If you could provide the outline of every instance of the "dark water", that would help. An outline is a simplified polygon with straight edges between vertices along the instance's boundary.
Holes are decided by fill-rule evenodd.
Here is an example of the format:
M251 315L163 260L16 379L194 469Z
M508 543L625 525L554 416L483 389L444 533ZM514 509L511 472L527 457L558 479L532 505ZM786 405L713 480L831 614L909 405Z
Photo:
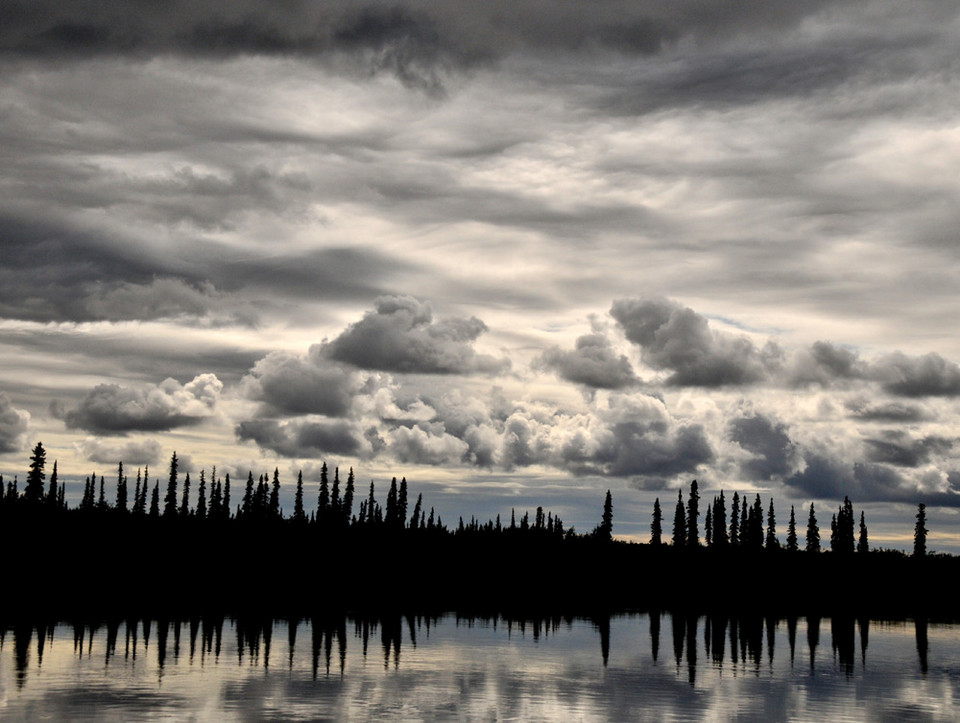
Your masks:
M846 619L707 618L702 616L633 614L609 617L528 619L396 616L385 618L333 618L290 620L200 619L175 621L131 620L97 624L65 623L4 625L0 657L0 720L441 720L684 721L955 721L960 719L960 626Z

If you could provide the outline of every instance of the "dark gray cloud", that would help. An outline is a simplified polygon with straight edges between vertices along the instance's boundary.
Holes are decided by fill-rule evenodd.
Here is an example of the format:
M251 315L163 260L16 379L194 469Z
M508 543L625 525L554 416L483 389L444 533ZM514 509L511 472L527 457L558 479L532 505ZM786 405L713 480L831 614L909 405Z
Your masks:
M509 368L509 361L475 353L473 343L488 327L478 319L453 317L434 321L431 306L408 296L384 296L375 300L373 311L367 312L361 320L351 325L334 340L322 345L321 353L334 360L351 364L359 368L408 373L447 374L476 372L497 374Z
M138 431L156 432L194 425L213 415L223 385L215 375L206 373L183 385L173 379L168 379L158 385L147 385L139 387L125 387L114 384L100 384L90 391L77 408L66 412L64 420L68 428L86 430L96 434L123 435Z
M617 355L607 337L602 334L596 333L582 336L576 340L574 350L564 351L557 347L547 350L540 358L539 365L554 371L562 378L575 383L598 389L619 389L636 384L638 380L628 359L623 355Z
M901 430L886 430L878 437L864 439L866 450L866 461L873 463L883 463L903 467L915 468L929 463L932 455L948 455L954 445L954 441L943 437L931 436L916 438Z
M822 499L842 500L846 496L857 503L878 502L893 502L914 505L920 502L933 506L960 507L960 486L956 485L957 480L948 476L946 489L939 479L935 485L905 473L903 469L883 463L842 461L822 453L811 453L806 456L806 467L785 480L787 486L800 496ZM824 522L821 518L821 529Z
M794 356L788 373L791 383L797 385L816 383L826 386L838 381L860 379L864 378L867 372L867 364L861 361L857 352L823 341L817 341L807 349L799 350Z
M641 347L643 361L654 369L672 372L666 382L671 385L712 387L753 383L766 379L771 369L779 367L780 350L770 344L761 351L748 339L710 330L707 319L688 308L666 299L643 300L639 299L624 299L613 302L610 313L621 327L629 340Z
M262 416L319 414L330 417L342 417L348 413L353 395L358 391L361 383L354 373L312 352L308 358L284 352L273 352L257 362L244 382L246 397L263 403Z
M741 465L744 473L749 480L767 481L784 477L793 471L796 463L797 449L789 436L787 426L762 414L732 420L730 424L730 438L755 456Z
M859 486L854 483L852 464L842 463L824 454L811 453L806 455L806 467L785 479L786 485L800 495L820 499L841 499L845 496L858 497L855 493Z
M12 405L6 393L0 390L0 453L15 452L20 451L25 444L29 421L29 414L23 410L18 409Z
M161 4L137 1L106 7L92 0L70 3L10 1L4 7L0 50L10 53L60 57L119 54L138 56L175 52L204 56L240 54L294 54L312 56L341 51L372 53L384 65L406 66L429 63L474 63L525 48L572 51L605 45L625 53L650 54L688 33L715 36L791 26L830 2L823 0L798 5L784 0L742 3L734 8L716 0L654 0L641 5L625 0L615 0L588 8L579 3L544 3L532 0L448 6L420 0L343 0L318 4L300 0L277 5L266 0L196 3L174 0Z
M680 425L671 430L664 430L658 426L629 421L614 423L610 430L611 434L608 444L600 449L588 460L582 459L576 451L570 448L565 449L565 460L574 471L588 472L592 471L615 477L671 478L684 473L696 474L697 468L714 460L714 453L702 427L696 424Z
M315 421L303 419L289 421L265 420L252 420L240 422L234 430L239 441L253 441L262 449L271 451L283 456L294 458L321 458L331 455L366 457L370 454L371 444L353 423L342 421Z
M938 354L933 352L919 357L911 357L899 352L880 357L871 367L871 375L878 380L886 391L892 394L909 397L940 396L954 397L960 395L960 366L943 358Z

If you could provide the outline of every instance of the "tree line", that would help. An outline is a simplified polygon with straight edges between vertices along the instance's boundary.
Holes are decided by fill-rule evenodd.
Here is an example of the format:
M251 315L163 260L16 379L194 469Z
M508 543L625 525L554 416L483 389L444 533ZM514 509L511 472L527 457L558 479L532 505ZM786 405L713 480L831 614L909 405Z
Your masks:
M112 502L107 497L105 476L86 476L82 498L75 511L170 520L269 522L283 520L293 525L308 525L330 530L375 528L385 530L426 530L466 536L484 533L533 533L560 540L578 537L574 527L566 528L560 517L538 506L532 521L528 510L518 520L514 509L508 524L497 518L482 523L473 515L466 523L461 516L456 527L450 531L433 508L426 512L421 493L410 510L407 480L392 478L384 505L377 500L374 481L358 504L354 471L351 467L343 483L337 466L331 479L326 462L322 463L315 510L307 514L302 470L297 476L293 513L287 516L281 508L279 468L254 480L252 471L248 472L240 499L232 506L232 481L228 472L221 479L214 468L208 481L205 470L199 472L195 496L191 498L192 480L188 472L180 482L179 459L174 451L161 491L161 479L150 479L149 467L137 470L132 489L122 461L118 465ZM818 554L822 549L820 528L814 503L809 504L804 541L800 540L795 507L791 504L785 543L779 541L773 497L765 509L758 492L752 501L734 491L728 513L726 495L722 489L705 508L702 543L700 535L700 496L697 480L692 480L685 503L682 489L678 490L670 542L674 548L696 548L801 551ZM19 505L31 511L47 510L68 511L64 483L60 481L56 460L46 483L46 451L39 441L32 451L24 491L19 491L17 478L5 484L0 474L0 514ZM852 502L846 496L830 520L829 550L836 554L868 553L870 546L864 511L857 522ZM607 490L600 522L589 535L590 539L612 541L612 496ZM913 552L918 557L926 555L927 530L925 504L917 505ZM665 546L663 511L657 496L652 513L650 546Z
M821 549L816 510L809 508L804 542L792 507L784 545L777 535L775 506L734 493L730 506L723 491L702 508L698 484L692 481L687 498L679 490L671 539L666 537L660 499L655 501L649 544L639 544L613 539L614 500L607 490L596 527L581 533L544 507L483 521L473 516L448 525L417 493L415 500L405 478L393 478L383 498L373 484L360 490L354 472L321 466L319 483L308 484L298 473L292 512L282 509L280 473L248 475L240 485L227 474L180 474L180 459L173 453L165 475L154 479L146 467L131 478L121 462L113 481L95 473L86 478L79 504L68 503L56 460L48 478L46 452L40 443L34 447L23 490L16 479L4 483L0 504L0 544L8 553L0 564L10 593L0 600L0 610L68 608L99 614L106 610L168 615L198 606L212 610L274 610L278 605L307 615L319 607L380 610L386 607L450 609L571 609L650 606L827 613L838 606L879 608L886 614L912 613L918 605L931 612L953 607L928 582L960 575L960 557L926 554L926 523L924 506L918 507L914 554L871 548L862 511L858 528L852 503L846 498L830 521L830 549ZM762 587L729 584L735 568L764 580ZM704 590L723 590L723 595L704 595Z
M791 552L805 551L813 554L822 552L820 528L814 502L810 503L806 524L805 541L801 548L795 506L791 505L785 544L781 544L777 532L774 502L772 496L765 511L760 495L756 494L752 503L737 492L733 493L728 517L725 493L722 489L707 507L704 519L704 547L722 549L764 550L781 549ZM837 511L831 516L829 546L831 552L839 554L868 553L870 549L865 513L861 511L858 525L851 500L845 496ZM694 548L702 546L699 532L700 498L697 481L693 480L690 486L687 502L683 501L683 489L679 490L674 516L671 541L675 548ZM915 519L913 555L919 558L926 555L927 533L925 504L919 503ZM655 500L651 528L650 544L656 547L664 544L663 514L659 498Z

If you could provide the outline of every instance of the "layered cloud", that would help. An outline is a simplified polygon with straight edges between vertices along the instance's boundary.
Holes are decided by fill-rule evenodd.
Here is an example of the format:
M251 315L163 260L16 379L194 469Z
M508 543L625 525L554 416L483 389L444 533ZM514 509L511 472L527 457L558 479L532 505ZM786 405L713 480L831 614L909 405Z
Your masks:
M133 432L155 432L195 425L213 416L223 385L213 373L204 373L184 385L171 378L157 385L145 385L137 387L125 387L114 384L100 384L89 392L78 407L66 412L64 420L68 428L84 430L98 434L123 435Z

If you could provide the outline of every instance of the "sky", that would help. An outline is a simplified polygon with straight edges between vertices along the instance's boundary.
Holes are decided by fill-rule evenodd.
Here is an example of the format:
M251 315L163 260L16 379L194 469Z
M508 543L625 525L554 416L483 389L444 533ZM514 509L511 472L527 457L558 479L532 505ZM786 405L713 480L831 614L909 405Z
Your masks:
M0 473L22 479L39 440L78 499L86 474L115 478L117 462L163 477L175 450L184 472L239 476L279 471L287 509L300 469L312 500L322 464L356 471L360 488L402 477L448 522L544 507L584 532L599 523L605 490L612 490L615 536L644 542L657 497L667 516L695 478L705 502L721 491L775 500L781 540L793 505L802 529L813 502L823 534L845 495L865 514L872 546L911 549L916 504L927 504L930 549L960 553L960 340L955 332L960 310L960 124L960 6L948 0L672 1L355 2L7 0L0 9Z

